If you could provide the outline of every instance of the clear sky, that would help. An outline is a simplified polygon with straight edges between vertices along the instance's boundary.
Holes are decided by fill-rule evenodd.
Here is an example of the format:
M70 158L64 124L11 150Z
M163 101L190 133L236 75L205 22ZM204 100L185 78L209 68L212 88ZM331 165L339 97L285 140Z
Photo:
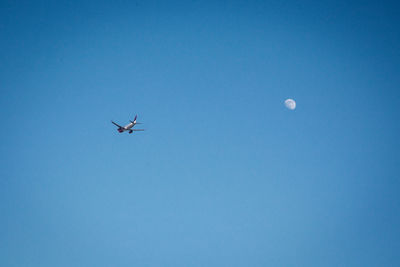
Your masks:
M400 145L399 138L400 90L400 44L399 5L394 1L115 1L0 1L0 98L2 126L0 136L0 266L288 266L400 266ZM110 119L125 125L136 113L146 132L119 134ZM298 107L292 112L284 107L285 98L295 98Z

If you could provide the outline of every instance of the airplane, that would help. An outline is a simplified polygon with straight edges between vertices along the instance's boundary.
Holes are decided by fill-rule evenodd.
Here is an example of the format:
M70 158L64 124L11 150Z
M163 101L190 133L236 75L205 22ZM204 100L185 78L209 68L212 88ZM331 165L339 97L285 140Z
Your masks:
M118 132L121 133L125 131L128 131L130 135L133 131L144 131L144 129L133 129L133 127L137 124L142 124L138 122L136 122L137 116L137 114L132 122L130 119L130 123L123 127L112 121L111 122L118 127Z

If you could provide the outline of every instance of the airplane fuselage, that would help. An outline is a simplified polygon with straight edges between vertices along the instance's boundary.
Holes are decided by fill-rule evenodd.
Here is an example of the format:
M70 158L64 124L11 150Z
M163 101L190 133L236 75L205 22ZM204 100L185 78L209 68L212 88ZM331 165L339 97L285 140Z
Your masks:
M132 123L130 123L123 127L117 129L119 133L121 133L125 131L130 131L133 126L135 126L136 123L134 122Z

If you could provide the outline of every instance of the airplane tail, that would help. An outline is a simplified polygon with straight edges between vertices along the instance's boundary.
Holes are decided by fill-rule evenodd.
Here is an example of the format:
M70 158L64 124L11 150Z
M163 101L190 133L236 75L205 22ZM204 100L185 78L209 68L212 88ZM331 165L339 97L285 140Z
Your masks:
M133 121L130 120L130 122L136 124L137 115L136 114Z

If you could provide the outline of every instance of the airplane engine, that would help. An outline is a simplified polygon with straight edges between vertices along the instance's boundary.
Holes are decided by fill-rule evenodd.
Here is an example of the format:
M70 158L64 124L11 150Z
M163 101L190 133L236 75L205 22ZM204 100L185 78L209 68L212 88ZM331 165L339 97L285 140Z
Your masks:
M130 134L134 131L132 130L130 130L129 133Z

